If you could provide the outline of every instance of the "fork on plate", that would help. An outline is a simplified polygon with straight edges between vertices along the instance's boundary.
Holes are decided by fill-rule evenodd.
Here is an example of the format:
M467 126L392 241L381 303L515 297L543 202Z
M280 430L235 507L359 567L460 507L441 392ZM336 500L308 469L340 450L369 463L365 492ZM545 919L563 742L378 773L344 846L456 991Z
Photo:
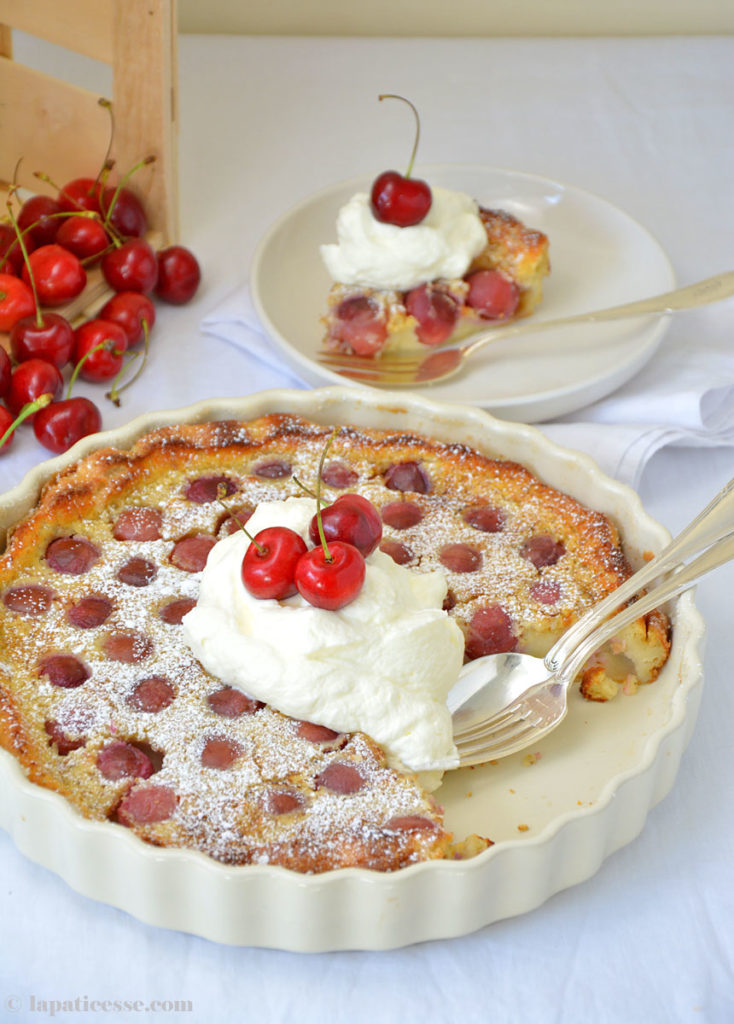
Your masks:
M437 348L427 353L422 352L379 356L362 356L335 350L326 350L317 354L316 359L323 366L345 377L377 387L400 388L424 386L448 379L459 373L474 354L490 344L507 338L575 324L603 322L643 315L670 313L719 301L734 294L734 271L729 271L663 294L593 312L589 312L552 320L534 319L480 333L468 344L458 347Z

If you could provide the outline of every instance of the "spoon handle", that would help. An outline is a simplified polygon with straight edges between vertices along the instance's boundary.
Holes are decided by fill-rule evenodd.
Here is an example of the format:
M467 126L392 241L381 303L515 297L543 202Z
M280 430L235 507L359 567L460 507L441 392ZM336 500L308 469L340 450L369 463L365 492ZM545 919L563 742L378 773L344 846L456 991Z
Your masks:
M734 533L716 542L677 572L673 573L655 587L606 620L597 615L601 605L593 610L593 628L581 641L576 649L562 662L557 678L565 682L571 682L588 657L626 625L687 589L700 577L734 558Z
M601 602L579 619L550 650L545 659L546 666L552 674L559 672L570 655L597 625L646 586L665 573L677 567L689 557L720 540L734 535L734 480L733 478L692 522L654 558L635 573Z
M673 312L708 304L734 295L734 271L728 271L669 292L594 312L581 313L553 320L539 320L535 319L504 328L498 328L480 336L463 349L465 357L488 344L512 336L580 323L591 323L609 321L640 315Z

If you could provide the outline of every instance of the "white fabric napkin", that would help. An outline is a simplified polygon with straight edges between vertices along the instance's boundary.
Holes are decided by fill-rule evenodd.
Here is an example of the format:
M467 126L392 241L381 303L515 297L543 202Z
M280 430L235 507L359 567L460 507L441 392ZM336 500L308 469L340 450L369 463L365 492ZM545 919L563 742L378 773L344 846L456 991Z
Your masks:
M693 345L689 332L685 331L667 335L652 361L636 376L616 392L585 408L541 427L550 438L567 447L580 448L592 455L608 474L634 487L638 485L645 467L655 452L666 446L708 447L734 445L734 354L713 340L697 340Z
M654 358L636 377L611 395L568 416L538 426L550 438L564 446L589 453L606 473L636 488L651 456L663 446L734 446L734 355L723 339L692 337L689 327L673 324ZM253 390L271 387L305 387L309 386L285 364L277 348L272 344L257 317L246 285L233 292L218 309L207 315L200 326L205 333L239 347L250 361Z

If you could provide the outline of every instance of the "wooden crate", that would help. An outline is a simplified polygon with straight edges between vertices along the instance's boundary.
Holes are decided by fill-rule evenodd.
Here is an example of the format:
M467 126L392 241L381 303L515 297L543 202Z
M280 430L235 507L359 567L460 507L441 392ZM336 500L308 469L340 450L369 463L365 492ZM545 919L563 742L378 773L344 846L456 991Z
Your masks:
M35 192L54 191L32 175L41 169L60 185L76 177L95 177L107 151L110 127L108 111L99 106L98 95L20 64L12 56L12 29L22 31L111 65L113 72L113 103L115 127L112 155L119 175L150 154L156 161L135 174L132 186L144 203L152 231L163 245L178 240L177 173L177 0L0 0L0 182L12 182L18 158L22 157L16 183Z

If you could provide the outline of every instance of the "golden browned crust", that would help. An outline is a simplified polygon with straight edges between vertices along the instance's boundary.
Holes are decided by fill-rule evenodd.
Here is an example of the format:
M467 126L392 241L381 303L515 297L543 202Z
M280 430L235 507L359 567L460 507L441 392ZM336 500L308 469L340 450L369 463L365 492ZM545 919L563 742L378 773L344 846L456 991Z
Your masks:
M544 278L550 273L549 240L544 233L527 227L517 218L505 211L480 208L480 214L487 233L488 243L485 249L473 262L469 272L484 269L501 271L519 286L520 300L516 316L526 316L533 312L542 299L542 289Z
M193 847L227 863L274 863L305 872L354 865L386 871L429 858L465 856L487 846L487 839L455 844L441 822L441 812L415 779L387 769L381 749L360 733L317 742L303 737L299 724L266 707L229 719L212 710L208 699L222 684L206 674L160 611L173 599L196 596L199 573L183 570L172 559L177 543L192 536L216 539L228 527L217 501L196 502L189 495L192 482L223 475L233 486L228 502L235 508L302 493L295 478L313 488L321 452L331 429L291 415L273 414L248 423L222 422L166 427L144 436L127 452L104 448L57 474L44 488L35 509L11 531L0 567L0 743L17 757L32 780L62 793L84 816L123 822L150 844ZM487 645L506 642L519 649L543 654L568 626L630 574L615 527L607 518L542 483L520 465L416 435L345 427L334 440L328 461L355 474L346 487L370 498L385 518L383 545L417 572L443 567L450 585L447 607L466 634L468 658L487 652ZM654 612L617 638L617 648L587 669L583 691L591 699L653 679L668 654L667 619ZM149 776L102 777L99 754L114 742L134 745L156 770ZM49 544L62 538L80 538L97 552L89 568L75 575L58 570L48 558ZM160 512L160 535L153 539L117 540L112 532L120 514L132 507ZM151 675L169 680L171 704L152 712L130 707L131 691ZM74 656L90 673L78 686L54 685L42 666L48 654ZM131 820L128 799L137 794L150 800L157 786L173 802L161 820ZM335 792L319 781L332 763L353 765L362 781L355 794ZM69 612L91 594L111 605L106 619L89 629L73 624ZM117 575L130 556L150 562L155 573L150 583L123 584ZM233 764L213 768L202 759L211 739L235 745ZM272 794L296 794L294 809L272 812ZM41 603L18 601L18 588L41 588ZM109 642L130 639L126 661L111 653ZM500 614L502 629L485 631L484 620ZM486 529L486 513L498 515L497 529ZM471 525L476 511L484 526Z

